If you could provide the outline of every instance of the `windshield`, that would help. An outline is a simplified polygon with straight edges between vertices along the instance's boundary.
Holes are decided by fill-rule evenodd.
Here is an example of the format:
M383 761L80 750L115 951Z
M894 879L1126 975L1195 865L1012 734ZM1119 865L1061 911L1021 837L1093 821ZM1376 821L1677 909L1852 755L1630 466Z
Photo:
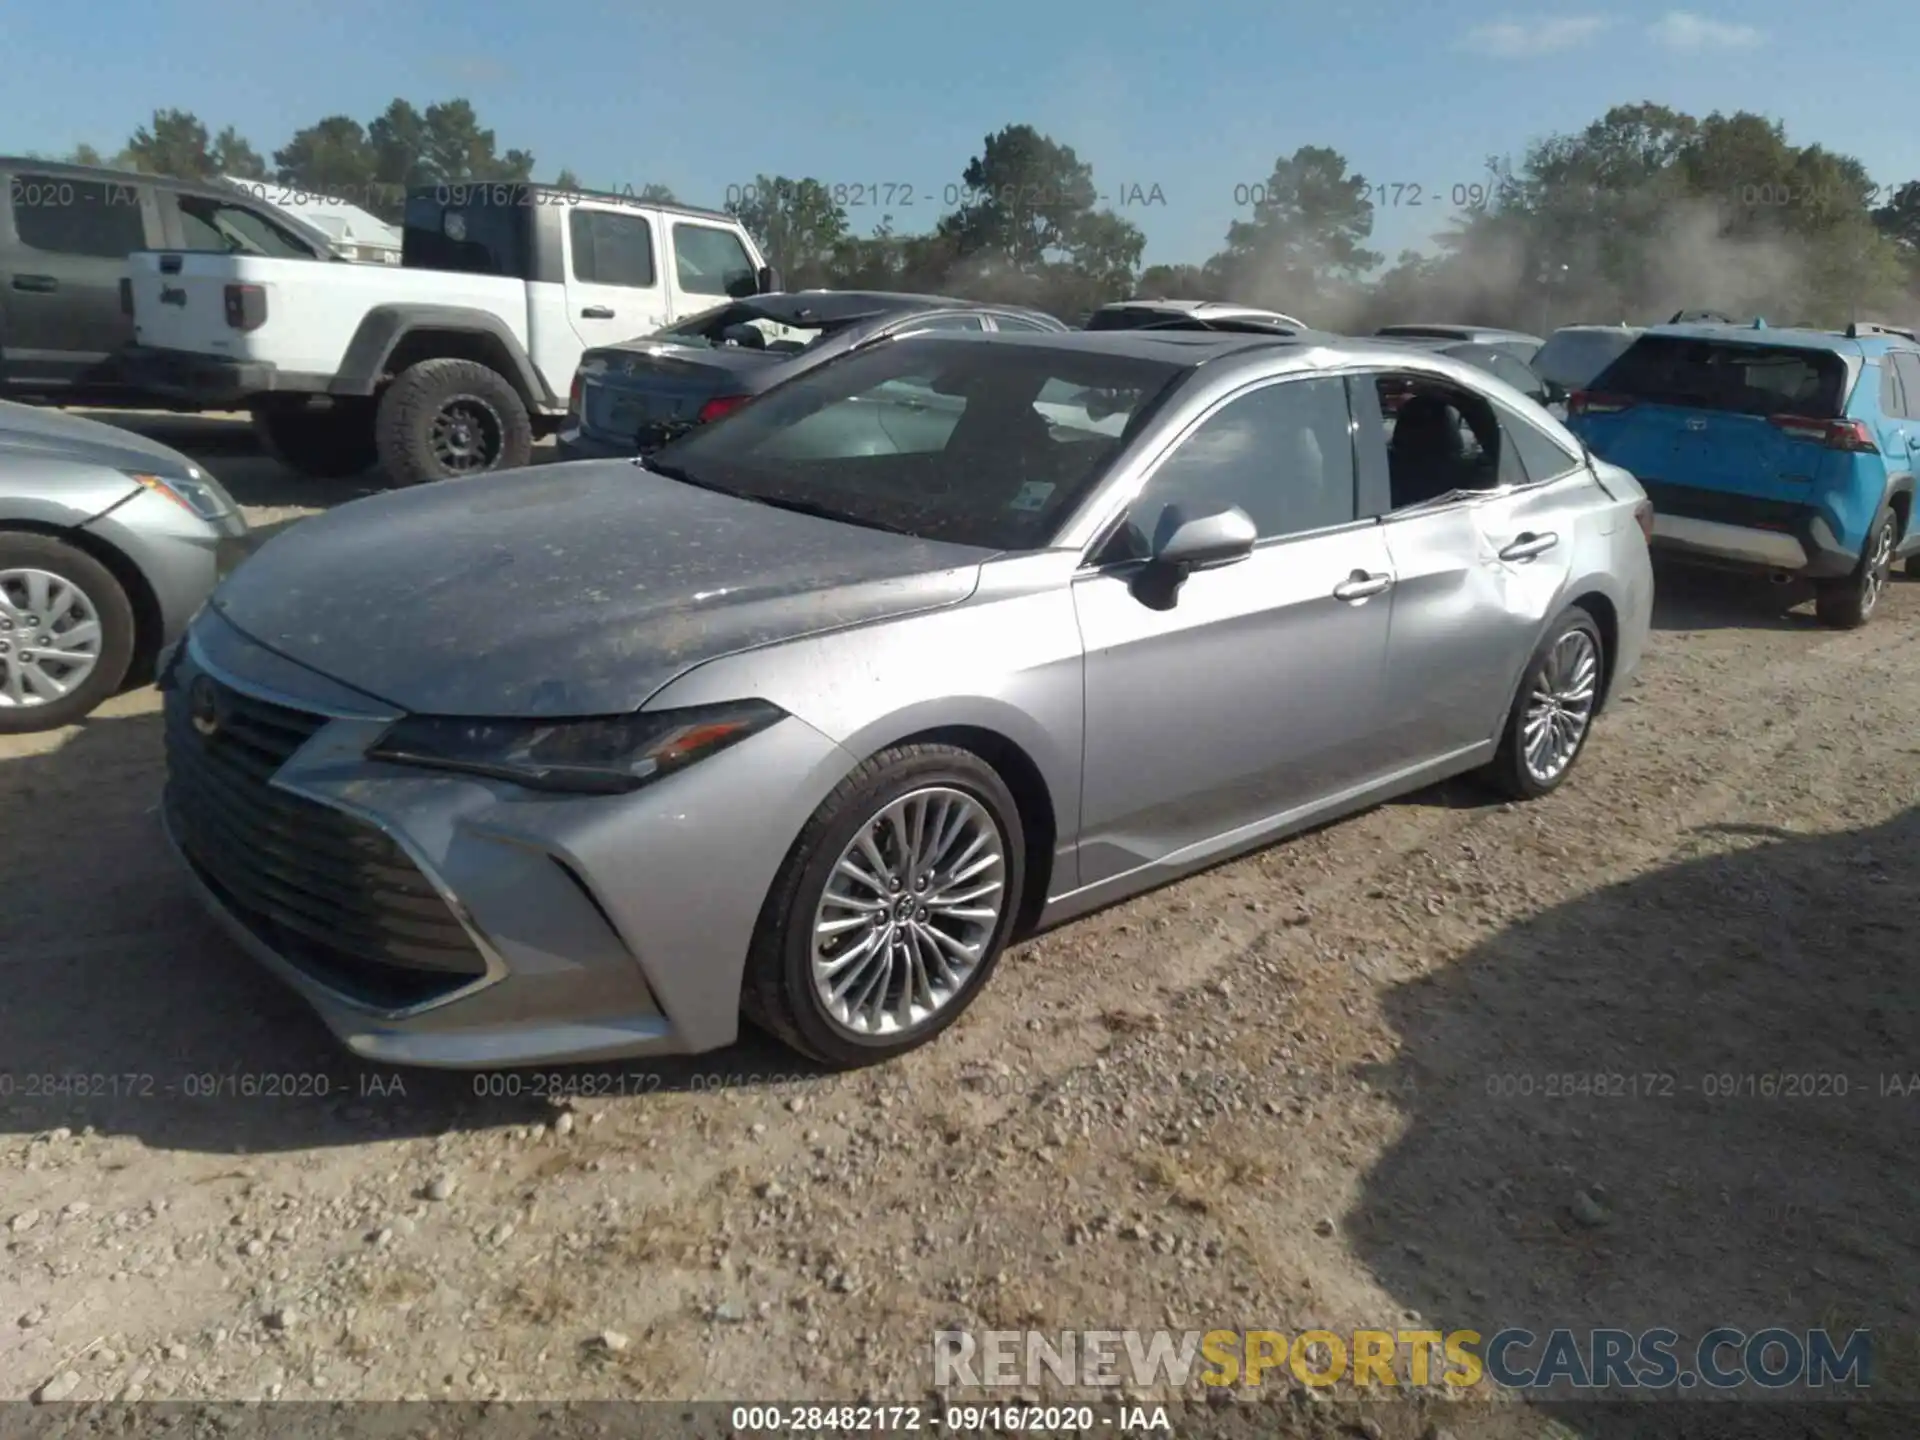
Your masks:
M927 338L891 342L845 357L788 382L722 422L701 428L657 452L649 465L695 484L919 537L1002 550L1044 549L1075 504L1095 485L1150 411L1187 368L1173 363L1038 347Z
M750 303L734 303L707 310L659 331L649 338L679 345L709 348L747 348L794 354L808 350L827 337L857 322L854 318L829 322L796 323L772 318Z
M1533 368L1541 376L1568 389L1583 388L1609 364L1623 353L1637 337L1636 333L1625 331L1561 331L1550 337L1534 358Z
M1757 415L1788 413L1815 418L1831 418L1840 414L1847 369L1840 357L1829 351L1655 335L1641 337L1593 381L1591 389L1657 404Z

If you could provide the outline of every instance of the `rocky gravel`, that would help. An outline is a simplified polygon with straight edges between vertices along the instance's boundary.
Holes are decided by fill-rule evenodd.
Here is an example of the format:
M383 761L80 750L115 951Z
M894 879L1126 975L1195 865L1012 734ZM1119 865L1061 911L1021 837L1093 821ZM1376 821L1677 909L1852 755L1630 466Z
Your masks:
M1908 646L1920 638L1920 586L1901 585L1865 631L1820 630L1791 591L1663 571L1659 622L1641 680L1602 724L1570 785L1544 803L1502 805L1461 781L1274 847L1021 946L956 1030L899 1064L827 1078L760 1038L697 1061L509 1078L373 1070L347 1057L293 999L234 952L182 894L153 835L160 745L151 693L124 696L84 728L0 744L0 1218L0 1393L38 1399L925 1398L936 1328L1453 1328L1864 1324L1911 1347L1920 1306L1915 1141L1920 1062L1907 927L1920 899L1920 742ZM274 526L338 494L279 473L217 423L165 421ZM1508 1434L1510 1407L1469 1411L1435 1390L1337 1419L1360 1435ZM1334 1433L1321 1391L1268 1385L1269 1433Z

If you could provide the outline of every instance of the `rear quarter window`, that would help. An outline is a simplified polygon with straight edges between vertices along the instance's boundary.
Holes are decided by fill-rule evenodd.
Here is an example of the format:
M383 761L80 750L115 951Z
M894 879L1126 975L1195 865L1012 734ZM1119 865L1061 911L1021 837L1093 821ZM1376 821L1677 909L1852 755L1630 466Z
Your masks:
M1671 336L1644 336L1592 381L1593 390L1627 396L1648 403L1758 415L1785 413L1821 418L1838 417L1845 398L1846 364L1831 351Z
M410 196L404 212L403 263L406 267L519 278L531 273L528 246L529 207L525 202L511 197L511 187L498 187L508 192L508 203L488 204L482 186L463 186L440 187L446 196L431 194Z

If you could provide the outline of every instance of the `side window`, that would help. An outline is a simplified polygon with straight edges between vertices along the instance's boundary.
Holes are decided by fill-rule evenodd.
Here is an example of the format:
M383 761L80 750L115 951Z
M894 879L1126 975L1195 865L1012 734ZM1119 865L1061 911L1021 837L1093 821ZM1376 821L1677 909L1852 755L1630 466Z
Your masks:
M1391 504L1394 511L1428 502L1458 490L1480 490L1523 481L1512 444L1503 442L1500 423L1491 403L1473 391L1429 376L1385 374L1377 377L1380 404L1386 428Z
M1512 483L1535 483L1559 477L1576 468L1582 462L1547 434L1521 416L1501 408L1499 414L1505 443L1503 448L1511 452L1514 465L1519 473Z
M997 329L1004 331L1037 332L1049 332L1051 328L1029 317L996 313L993 318Z
M1897 357L1891 352L1881 358L1879 365L1880 374L1879 403L1882 413L1889 417L1901 417L1906 414L1903 381L1897 370Z
M1910 352L1893 352L1891 358L1896 368L1903 402L1900 410L1895 413L1905 418L1920 418L1920 355Z
M1344 383L1341 379L1317 378L1273 383L1228 402L1187 435L1158 467L1130 508L1128 522L1107 554L1109 560L1145 556L1165 508L1177 503L1193 514L1234 505L1253 519L1261 539L1279 538L1352 522L1357 513L1350 417Z
M119 260L147 245L138 190L131 186L24 173L11 177L9 190L18 240L28 248L49 253Z
M292 232L250 208L209 198L183 195L177 201L183 232L190 249L278 258L314 258L314 247L299 240Z
M903 322L893 333L897 336L904 336L932 331L963 331L980 332L985 330L984 322L979 315L949 313L917 317Z
M568 215L573 278L585 283L645 289L655 286L656 277L651 224L645 216L597 209L574 208Z
M740 297L751 295L755 289L756 271L744 247L734 233L713 227L687 223L676 223L672 228L679 288L687 294Z
M1528 366L1510 355L1495 351L1490 357L1490 364L1493 374L1522 393L1529 395L1539 395L1543 388L1540 379Z

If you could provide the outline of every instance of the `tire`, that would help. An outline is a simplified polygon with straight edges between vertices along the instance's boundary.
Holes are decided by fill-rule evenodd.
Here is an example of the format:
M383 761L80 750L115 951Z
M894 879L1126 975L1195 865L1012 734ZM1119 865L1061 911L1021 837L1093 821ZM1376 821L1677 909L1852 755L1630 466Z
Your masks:
M379 458L375 444L372 408L364 403L337 403L330 409L297 410L257 407L253 412L253 427L263 450L274 460L301 475L319 479L347 479L370 470Z
M1528 662L1514 697L1496 756L1483 775L1502 794L1517 800L1534 800L1557 790L1571 771L1590 735L1606 669L1605 641L1591 614L1576 605L1563 611L1549 627ZM1559 713L1576 721L1577 729L1570 747L1560 746L1551 767L1529 759L1529 734L1538 704L1551 692L1559 697ZM1584 709L1567 697L1585 695Z
M506 378L484 364L461 359L442 358L423 361L405 370L388 388L379 403L374 433L380 462L391 483L402 486L470 476L497 469L516 468L530 463L533 440L530 416L517 391Z
M1877 609L1890 577L1893 553L1899 542L1899 521L1893 510L1883 505L1877 515L1864 544L1861 557L1852 574L1843 579L1820 582L1816 589L1816 616L1824 624L1836 629L1854 629L1865 625Z
M118 691L130 670L137 633L130 599L112 573L87 553L49 535L0 531L0 639L7 652L0 656L0 733L28 733L56 729L79 720ZM87 611L98 628L99 639L87 649L92 668L79 675L77 666L34 663L30 669L42 677L71 684L69 692L54 699L35 699L28 668L19 662L23 635L61 634L84 622ZM62 583L80 598L56 617L28 608L36 581L46 586L45 599L58 598ZM39 622L29 632L22 622L28 614ZM49 619L58 627L49 632Z
M1024 877L1024 838L1016 804L1001 776L979 756L950 745L913 744L884 750L858 766L818 808L796 840L764 903L743 980L742 1009L748 1019L800 1052L834 1069L852 1069L896 1057L932 1040L964 1012L995 969L1018 914ZM900 802L944 804L947 820L970 814L972 827L946 848L946 859L967 851L974 836L988 835L1000 845L998 916L962 925L950 918L939 927L955 940L979 946L970 970L931 981L916 994L933 999L935 983L948 994L926 1014L903 1016L891 1005L893 1023L860 1030L857 1014L836 1016L815 984L814 925L845 851L881 820L889 806ZM857 996L868 982L859 976L884 969L876 999L903 1001L913 953L886 947L887 960L877 967L851 961L849 994ZM838 890L871 904L883 893L842 879ZM991 868L951 892L962 898L996 873ZM844 952L864 939L858 927L832 941ZM873 923L883 945L896 930L884 916ZM903 903L915 884L909 875L897 891ZM882 836L883 859L900 858ZM938 977L933 964L922 960L922 975ZM915 925L912 933L924 935L931 926Z

